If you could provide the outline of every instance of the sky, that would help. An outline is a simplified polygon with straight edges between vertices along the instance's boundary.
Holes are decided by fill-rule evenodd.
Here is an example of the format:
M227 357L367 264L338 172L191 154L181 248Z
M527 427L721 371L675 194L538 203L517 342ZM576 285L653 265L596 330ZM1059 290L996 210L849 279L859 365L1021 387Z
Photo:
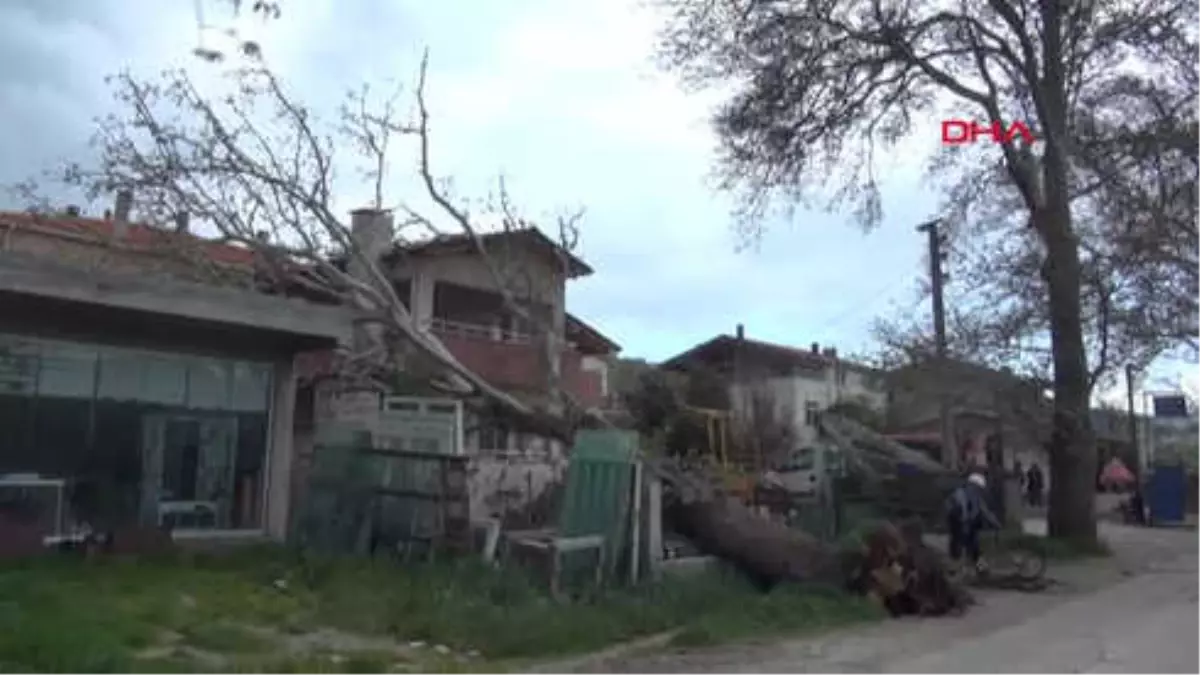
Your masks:
M757 246L741 252L731 226L731 198L714 190L710 178L715 140L707 123L718 94L687 94L670 75L657 70L651 58L657 17L638 0L440 0L436 3L413 0L284 0L282 17L268 24L241 19L235 25L262 43L268 62L305 101L329 102L365 81L381 88L413 82L423 48L430 50L427 95L432 115L432 159L436 174L453 177L457 193L484 196L502 174L516 202L535 220L581 205L585 210L578 253L596 269L594 276L571 282L567 308L623 345L624 355L659 361L743 323L748 337L798 346L817 342L851 355L870 351L869 325L876 316L910 315L924 311L919 294L925 239L913 228L936 213L936 195L922 180L923 157L936 150L941 140L933 127L911 138L883 163L884 222L878 229L864 233L846 213L798 211L790 220L777 220ZM0 10L0 108L0 184L11 184L59 161L85 156L93 119L112 108L104 77L124 68L147 75L173 65L210 70L191 53L198 46L224 46L218 33L200 30L193 0L5 0ZM204 22L231 26L230 8L220 0L203 0ZM342 184L345 210L366 204L368 187ZM403 181L412 167L412 156L395 158L394 176Z

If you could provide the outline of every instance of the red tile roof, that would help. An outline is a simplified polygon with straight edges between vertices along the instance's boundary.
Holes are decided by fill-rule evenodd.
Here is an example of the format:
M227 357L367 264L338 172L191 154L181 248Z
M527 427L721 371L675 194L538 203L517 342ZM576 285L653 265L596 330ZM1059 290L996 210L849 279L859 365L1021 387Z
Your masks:
M573 278L591 275L595 271L582 260L551 239L539 229L531 227L527 228L498 232L480 233L479 238L480 242L485 248L493 245L501 246L508 242L523 244L542 254L558 259L561 255L567 266L568 275ZM469 253L475 253L475 243L467 233L458 233L438 236L427 241L417 242L396 246L393 252L411 255L437 255Z
M740 342L744 354L748 357L766 361L816 369L822 368L834 361L828 357L808 350L743 338ZM720 335L663 362L660 367L669 370L686 370L689 365L696 363L703 363L713 365L731 361L740 339L730 335Z
M206 239L190 233L183 233L138 223L128 223L120 239L121 243L135 249L150 250L181 242L201 246L212 261L232 265L253 265L255 252L247 248ZM0 224L40 228L70 236L83 237L98 241L117 239L117 221L106 219L60 215L45 215L22 212L0 212Z
M584 353L605 354L614 354L621 351L621 347L598 330L572 314L567 313L565 317L565 329L568 340L575 341Z

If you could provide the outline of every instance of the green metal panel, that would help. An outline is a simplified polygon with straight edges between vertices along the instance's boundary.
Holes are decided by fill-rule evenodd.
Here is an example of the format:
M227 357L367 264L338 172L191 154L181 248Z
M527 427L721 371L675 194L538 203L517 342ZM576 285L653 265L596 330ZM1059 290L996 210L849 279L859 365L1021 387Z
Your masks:
M586 430L578 433L571 455L558 530L559 537L575 537L602 534L606 540L605 552L610 575L626 544L632 480L637 454L637 436L635 432L622 430ZM585 576L580 568L586 567L591 553L581 552L563 562L569 577Z

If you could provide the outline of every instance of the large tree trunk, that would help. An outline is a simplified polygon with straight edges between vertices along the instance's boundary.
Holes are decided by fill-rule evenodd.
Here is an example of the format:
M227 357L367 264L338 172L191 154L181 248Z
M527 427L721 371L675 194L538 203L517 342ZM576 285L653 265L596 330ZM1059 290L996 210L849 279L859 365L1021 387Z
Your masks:
M1042 39L1044 68L1039 105L1046 143L1043 168L1045 204L1033 217L1046 249L1044 276L1047 283L1054 372L1054 410L1050 452L1050 488L1047 531L1054 537L1094 540L1097 532L1094 505L1096 454L1090 427L1089 405L1090 387L1082 325L1079 243L1073 228L1069 198L1068 161L1069 151L1068 106L1063 60L1064 2L1046 2L1042 6L1044 28Z
M677 502L672 505L668 515L674 528L697 544L702 550L734 564L764 588L780 582L813 582L841 585L846 581L839 566L835 548L784 524L761 517L734 499L723 498L709 501Z
M1094 504L1096 454L1090 428L1089 411L1089 382L1081 322L1079 264L1078 247L1069 226L1060 222L1047 225L1044 231L1047 245L1046 277L1049 293L1054 374L1054 411L1050 447L1050 486L1047 530L1052 537L1094 539L1096 535Z

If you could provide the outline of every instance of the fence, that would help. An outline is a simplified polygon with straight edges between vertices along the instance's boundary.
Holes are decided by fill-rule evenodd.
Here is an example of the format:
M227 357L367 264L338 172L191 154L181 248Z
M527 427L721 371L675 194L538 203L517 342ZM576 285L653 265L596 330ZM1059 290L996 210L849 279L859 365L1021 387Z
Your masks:
M431 555L437 550L466 551L471 544L466 456L374 447L369 434L359 433L352 439L340 442L318 441L314 448L307 488L294 525L294 539L303 547L328 553L371 553L383 550L397 551L408 557L414 554Z

